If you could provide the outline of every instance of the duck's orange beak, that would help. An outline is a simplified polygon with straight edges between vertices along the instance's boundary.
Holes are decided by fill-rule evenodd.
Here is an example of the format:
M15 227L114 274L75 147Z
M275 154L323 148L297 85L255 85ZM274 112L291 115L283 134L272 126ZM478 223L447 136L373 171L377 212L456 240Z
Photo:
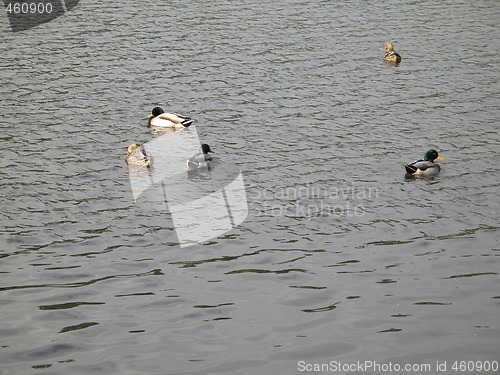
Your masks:
M153 114L149 114L147 118L150 119L154 117L154 115Z
M446 160L444 158L438 155L437 159L440 160Z

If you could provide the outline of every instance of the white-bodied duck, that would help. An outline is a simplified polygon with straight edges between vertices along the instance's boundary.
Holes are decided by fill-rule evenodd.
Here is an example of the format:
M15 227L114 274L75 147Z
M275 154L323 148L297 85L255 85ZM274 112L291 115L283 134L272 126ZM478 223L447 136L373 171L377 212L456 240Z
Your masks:
M405 164L406 174L406 178L419 177L423 177L434 176L438 174L441 169L438 164L434 162L435 159L444 160L444 158L440 156L436 150L431 149L426 152L424 156L424 160L417 160L409 164Z
M208 144L202 144L200 148L200 152L194 154L188 159L186 163L188 170L194 170L204 168L210 168L210 165L213 160L212 156L207 153L213 152Z
M188 127L195 121L188 117L173 113L165 113L162 108L158 107L154 107L151 113L148 117L149 121L148 125L153 127L174 128L181 128Z

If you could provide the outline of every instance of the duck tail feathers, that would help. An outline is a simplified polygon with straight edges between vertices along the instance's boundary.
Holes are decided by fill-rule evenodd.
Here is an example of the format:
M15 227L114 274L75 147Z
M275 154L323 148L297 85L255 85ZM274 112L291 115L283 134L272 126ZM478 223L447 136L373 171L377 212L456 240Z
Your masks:
M407 173L410 174L414 174L417 170L417 168L416 167L411 165L405 164L405 168Z
M180 123L185 127L188 127L195 121L192 119L188 118L184 120Z

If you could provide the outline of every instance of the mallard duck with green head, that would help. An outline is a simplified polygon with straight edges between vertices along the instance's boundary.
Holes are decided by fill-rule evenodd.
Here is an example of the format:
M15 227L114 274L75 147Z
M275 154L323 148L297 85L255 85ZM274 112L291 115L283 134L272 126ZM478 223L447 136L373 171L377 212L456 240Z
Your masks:
M194 170L204 168L210 168L210 164L213 160L212 156L207 153L213 152L208 144L202 144L200 148L200 152L194 154L187 160L186 165L189 170Z
M405 164L406 173L406 177L425 177L437 175L441 170L440 166L433 160L444 160L444 158L440 156L436 150L432 149L427 151L424 155L424 160L417 160L409 164Z
M149 121L147 125L155 127L172 128L172 127L179 128L189 127L194 121L192 118L174 113L167 113L160 107L155 107L152 111L148 117Z

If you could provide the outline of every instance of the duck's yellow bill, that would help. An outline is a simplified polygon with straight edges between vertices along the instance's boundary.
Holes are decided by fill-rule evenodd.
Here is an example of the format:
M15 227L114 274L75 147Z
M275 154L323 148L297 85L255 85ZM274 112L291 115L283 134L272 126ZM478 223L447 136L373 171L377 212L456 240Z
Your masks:
M155 116L153 114L149 114L147 118L149 119Z
M446 160L444 158L438 155L437 159L440 160Z

